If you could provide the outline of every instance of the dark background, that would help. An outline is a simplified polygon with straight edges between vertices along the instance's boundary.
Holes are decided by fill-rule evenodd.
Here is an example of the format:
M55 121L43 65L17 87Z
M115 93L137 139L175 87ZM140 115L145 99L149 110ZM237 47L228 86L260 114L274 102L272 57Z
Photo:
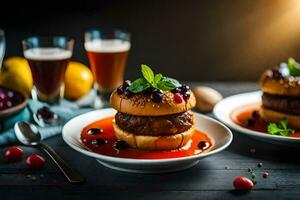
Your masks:
M83 45L83 35L85 30L95 27L112 28L119 28L124 29L132 33L132 46L126 71L126 78L135 78L141 62L151 66L157 71L182 80L195 81L220 81L257 80L260 73L266 68L277 64L291 56L297 58L300 54L300 0L222 0L199 1L195 0L185 1L105 1L74 1L69 3L62 1L38 1L40 2L6 0L0 12L0 27L6 30L7 44L7 51L6 56L17 55L22 55L21 40L27 36L36 35L66 35L74 37L76 41L73 59L88 64Z

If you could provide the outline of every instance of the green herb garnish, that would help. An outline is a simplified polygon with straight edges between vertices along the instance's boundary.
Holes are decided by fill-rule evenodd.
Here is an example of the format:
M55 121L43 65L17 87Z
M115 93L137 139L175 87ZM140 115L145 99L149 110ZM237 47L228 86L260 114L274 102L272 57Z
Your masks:
M297 62L296 61L294 58L289 58L288 61L287 65L289 70L290 75L293 76L300 76L300 64Z
M154 74L154 73L151 69L151 68L144 64L141 65L141 70L143 77L139 78L132 82L132 84L128 87L129 91L133 93L137 93L142 92L150 88L154 90L165 91L171 90L177 87L180 87L181 85L178 81L172 78L166 77L159 73L158 74Z
M270 123L267 128L268 132L269 133L273 135L276 135L287 136L291 133L294 133L295 131L294 129L288 128L288 121L286 118L285 120L281 120L279 123L279 124L274 123Z

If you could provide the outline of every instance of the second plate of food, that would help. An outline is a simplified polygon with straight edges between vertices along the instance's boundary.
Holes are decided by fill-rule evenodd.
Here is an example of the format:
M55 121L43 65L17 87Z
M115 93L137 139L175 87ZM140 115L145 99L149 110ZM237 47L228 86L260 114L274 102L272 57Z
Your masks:
M215 107L213 112L216 118L228 126L232 129L240 133L245 134L253 138L271 143L298 146L300 145L300 131L295 129L294 133L284 136L268 133L268 127L269 123L266 123L260 116L259 111L261 104L262 91L256 91L252 92L234 95L226 98L219 102Z

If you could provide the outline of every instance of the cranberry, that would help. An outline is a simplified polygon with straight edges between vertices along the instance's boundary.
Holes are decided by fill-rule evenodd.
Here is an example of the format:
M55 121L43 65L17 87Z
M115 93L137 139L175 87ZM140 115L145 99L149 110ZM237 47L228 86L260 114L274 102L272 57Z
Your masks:
M11 147L5 150L4 155L5 160L9 162L13 162L21 160L24 154L24 151L20 148L16 146L12 146L14 147Z
M182 94L176 93L174 95L174 102L178 104L182 103L184 100L182 96L180 95Z
M254 185L252 181L245 177L239 177L235 179L233 183L233 185L237 191L238 190L245 191L245 192L250 190L252 189Z
M89 129L87 133L90 135L96 134L100 134L104 132L103 129L94 128L90 128L92 129Z
M197 148L204 150L208 148L209 147L209 143L205 141L200 141L197 146L199 147Z
M269 174L268 172L263 172L262 176L264 177L262 178L266 178L270 175Z
M129 148L128 142L127 144L126 142L122 140L118 140L114 145L114 148L120 150Z
M163 93L159 92L153 92L152 94L151 92L150 98L153 102L158 103L162 101L163 97Z
M95 146L103 145L109 143L105 140L100 138L95 139L91 140L91 144Z
M53 119L57 117L56 114L47 107L45 106L41 107L43 108L38 109L37 114L39 118L46 119L46 120Z
M10 101L6 101L6 105L8 109L9 108L13 106L12 102Z
M43 168L46 162L44 158L41 156L37 154L31 154L26 160L26 162L28 166L29 167L35 169L39 169Z

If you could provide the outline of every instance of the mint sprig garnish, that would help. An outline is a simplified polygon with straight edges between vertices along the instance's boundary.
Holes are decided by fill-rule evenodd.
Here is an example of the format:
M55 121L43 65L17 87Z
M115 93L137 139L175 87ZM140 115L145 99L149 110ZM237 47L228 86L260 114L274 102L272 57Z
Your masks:
M139 78L132 82L132 83L128 88L129 91L133 93L139 93L144 91L150 88L154 90L164 91L168 91L181 86L181 85L177 80L172 78L166 77L159 73L158 74L154 74L154 73L150 67L144 64L141 65L141 70L143 77Z
M293 76L300 76L300 64L297 62L296 61L294 58L289 58L287 64L289 71L290 75Z
M273 134L271 135L276 135L287 136L291 133L294 133L295 131L294 129L288 128L288 121L286 118L285 120L281 120L278 124L274 123L270 123L267 128L268 133Z

